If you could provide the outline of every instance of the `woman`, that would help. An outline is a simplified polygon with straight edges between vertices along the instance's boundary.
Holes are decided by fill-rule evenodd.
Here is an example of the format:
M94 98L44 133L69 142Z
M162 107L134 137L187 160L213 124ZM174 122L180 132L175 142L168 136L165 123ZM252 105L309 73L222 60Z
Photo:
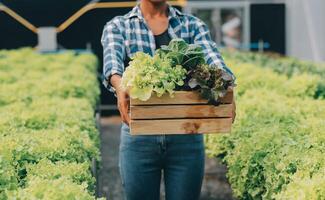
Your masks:
M121 132L120 155L120 173L125 194L126 200L158 200L160 195L160 183L162 176L164 177L166 197L167 200L198 200L200 195L201 186L204 173L204 147L203 136L199 134L185 135L163 135L143 136L131 136L129 132L129 126L130 118L128 114L129 102L128 94L120 88L121 77L125 66L127 66L129 60L138 50L153 55L155 50L162 45L167 45L172 38L182 38L188 43L194 43L202 46L207 63L216 65L226 70L233 76L232 72L227 68L213 41L211 40L208 28L202 21L193 16L184 14L167 4L165 0L142 0L139 5L133 8L130 12L123 16L117 16L106 24L104 28L101 42L104 50L104 85L111 91L115 93L118 102L118 106L123 122Z

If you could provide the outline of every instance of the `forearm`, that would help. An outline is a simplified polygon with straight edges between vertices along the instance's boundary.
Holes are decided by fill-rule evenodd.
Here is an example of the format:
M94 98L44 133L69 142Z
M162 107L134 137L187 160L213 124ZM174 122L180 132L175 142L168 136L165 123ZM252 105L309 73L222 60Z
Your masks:
M116 93L118 93L122 92L121 83L121 79L122 79L120 75L116 74L112 75L110 78L110 82L114 89L115 89Z
M121 77L114 77L112 81L111 78L116 74L122 76L124 69L124 64L123 66L125 48L123 34L123 30L117 27L116 23L120 24L119 20L112 20L106 24L103 30L101 41L103 48L103 83L106 88L111 92L116 93L118 89L120 91L119 86L121 81L117 79ZM114 81L114 85L112 84Z

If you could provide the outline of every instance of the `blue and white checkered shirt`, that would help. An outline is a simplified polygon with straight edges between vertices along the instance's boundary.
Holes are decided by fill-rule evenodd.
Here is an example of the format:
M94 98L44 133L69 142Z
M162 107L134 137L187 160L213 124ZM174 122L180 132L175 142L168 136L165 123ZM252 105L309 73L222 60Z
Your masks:
M136 5L130 12L123 16L117 16L107 23L104 28L101 40L103 47L103 83L110 91L115 92L114 88L110 86L109 81L110 76L114 74L118 74L122 76L124 69L124 59L127 57L131 58L136 52L141 51L153 55L156 49L155 44L154 36L152 32L148 27L141 12L139 5ZM235 78L232 72L226 65L221 55L218 50L215 42L211 39L209 29L203 21L191 15L185 14L169 5L169 15L168 17L169 21L168 32L171 38L182 38L188 43L202 46L205 56L206 62L210 65L215 65L226 70L228 72Z

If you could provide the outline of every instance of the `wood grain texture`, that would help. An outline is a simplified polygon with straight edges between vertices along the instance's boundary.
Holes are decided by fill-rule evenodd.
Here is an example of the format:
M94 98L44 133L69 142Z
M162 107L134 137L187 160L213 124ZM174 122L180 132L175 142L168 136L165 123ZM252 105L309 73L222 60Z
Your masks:
M169 94L163 95L162 97L158 97L154 95L147 101L143 101L136 99L131 99L130 101L130 105L154 105L175 104L177 105L182 104L206 104L207 100L201 98L200 94L198 92L194 91L177 91L174 93L174 97L170 97ZM229 90L225 97L224 97L220 99L221 103L227 104L232 103L233 99L233 91Z
M138 106L131 106L131 119L165 119L176 118L174 119L181 118L205 118L228 117L232 117L232 104L222 104L218 106L210 105L160 105Z
M211 118L209 119L175 119L153 120L131 120L130 127L131 131L130 131L132 135L144 135L167 134L184 134L207 133L229 133L231 130L232 118Z

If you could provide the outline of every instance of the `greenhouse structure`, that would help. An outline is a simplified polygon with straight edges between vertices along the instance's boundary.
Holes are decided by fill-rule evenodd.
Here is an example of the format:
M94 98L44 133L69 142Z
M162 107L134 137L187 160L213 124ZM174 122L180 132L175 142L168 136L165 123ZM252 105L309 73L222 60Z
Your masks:
M0 0L0 200L85 200L96 199L119 200L236 200L325 200L325 0L114 0L46 0Z

